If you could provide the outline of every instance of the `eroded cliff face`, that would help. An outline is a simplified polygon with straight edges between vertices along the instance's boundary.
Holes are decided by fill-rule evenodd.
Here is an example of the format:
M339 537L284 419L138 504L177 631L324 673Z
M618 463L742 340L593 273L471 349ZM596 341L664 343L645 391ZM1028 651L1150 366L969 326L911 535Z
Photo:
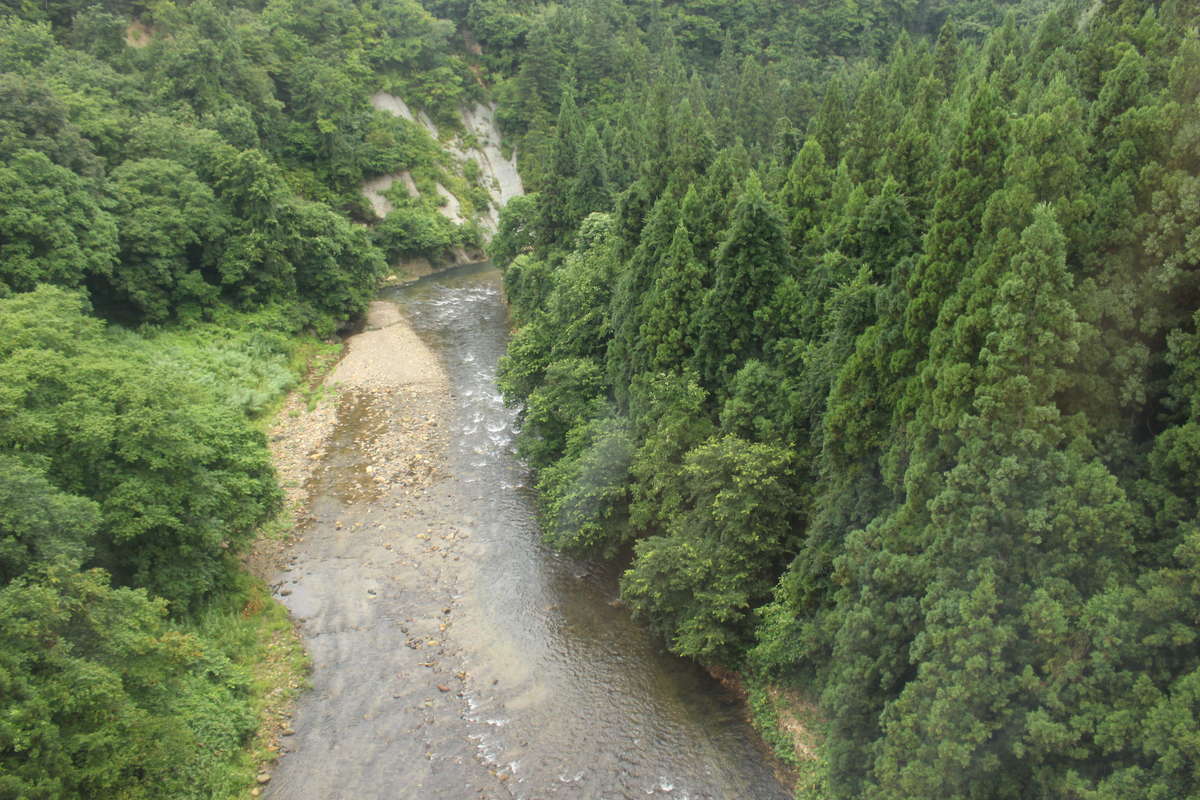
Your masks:
M474 134L478 146L461 154L475 160L489 185L489 190L493 198L493 205L489 212L486 227L493 233L497 227L499 210L512 198L524 193L522 182L517 170L515 149L506 158L501 147L501 137L495 115L496 107L494 103L476 105L469 109L465 108L460 112L466 129Z
M459 114L465 134L445 135L423 111L413 112L403 99L385 92L378 92L370 98L374 107L420 125L457 161L460 171L467 161L475 161L492 201L489 207L476 218L488 237L496 231L500 210L512 197L523 194L523 186L517 170L515 151L506 158L501 147L501 136L495 117L495 103L482 104L461 108ZM396 182L403 182L411 196L419 196L419 191L410 173L403 171L366 181L362 190L378 216L383 217L392 210L392 205L384 195ZM457 224L466 223L461 202L447 187L438 182L436 189L443 201L438 208L446 217Z

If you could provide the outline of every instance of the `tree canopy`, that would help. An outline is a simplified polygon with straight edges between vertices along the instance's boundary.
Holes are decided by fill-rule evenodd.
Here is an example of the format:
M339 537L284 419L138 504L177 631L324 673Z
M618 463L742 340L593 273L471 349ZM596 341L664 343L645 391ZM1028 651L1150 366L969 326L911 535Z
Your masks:
M812 4L608 3L586 9L507 5L538 25L537 43L495 42L516 87L543 86L509 110L528 157L555 152L534 174L539 209L501 222L543 231L499 252L517 325L505 364L505 392L525 406L521 448L537 471L549 541L610 555L633 543L621 596L677 653L804 691L824 719L816 796L853 798L1186 797L1197 791L1187 767L1195 670L1194 562L1196 294L1190 287L1196 222L1197 16L1187 4L1110 2L1087 8L1069 3ZM603 131L608 204L613 242L605 260L581 261L569 191L580 164L557 159L567 141L577 155L587 130ZM582 66L592 57L566 33L617 18L615 41L604 77ZM586 302L564 303L567 287L590 286Z

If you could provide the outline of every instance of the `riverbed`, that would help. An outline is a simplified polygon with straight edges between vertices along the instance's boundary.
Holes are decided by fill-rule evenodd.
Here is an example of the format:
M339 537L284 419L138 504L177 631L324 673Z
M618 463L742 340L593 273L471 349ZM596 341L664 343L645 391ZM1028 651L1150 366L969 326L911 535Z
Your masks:
M498 272L486 264L459 267L383 293L363 336L375 336L365 348L351 340L344 369L336 423L309 488L311 517L273 586L296 618L313 659L312 690L301 698L266 796L285 800L352 798L626 798L667 797L720 800L782 800L787 797L737 698L692 663L673 657L617 604L617 575L610 565L565 557L542 546L527 472L514 453L517 414L502 403L494 379L509 327ZM379 379L364 389L354 370Z

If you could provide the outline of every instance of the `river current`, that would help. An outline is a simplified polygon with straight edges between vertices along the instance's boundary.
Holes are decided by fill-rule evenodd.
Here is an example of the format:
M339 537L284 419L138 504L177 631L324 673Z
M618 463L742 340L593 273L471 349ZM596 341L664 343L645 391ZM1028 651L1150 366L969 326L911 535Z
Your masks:
M697 800L785 800L789 795L774 776L767 753L746 722L740 700L692 663L672 656L617 603L617 567L566 557L541 544L528 472L515 455L516 412L504 405L495 381L509 331L499 272L486 263L455 268L385 292L380 299L396 302L416 333L441 359L451 387L446 476L437 488L441 514L471 536L452 579L433 578L449 596L429 602L453 604L453 622L441 635L442 658L461 679L448 695L395 691L395 709L361 715L375 726L371 738L345 752L321 743L330 736L354 739L358 709L343 724L332 721L358 685L323 679L322 670L337 670L339 661L354 659L352 640L336 646L305 631L315 657L314 690L299 704L294 752L282 759L269 796L294 800L301 797L458 798L476 797L633 799L655 797ZM343 778L319 779L307 754L337 753L318 766L347 772ZM421 616L402 605L419 599L399 592L390 618ZM320 603L299 579L292 613L304 607L306 590L313 609ZM388 659L386 637L381 633L365 658ZM319 576L322 566L314 562L301 570ZM421 668L395 673L421 679ZM305 734L305 720L317 720L316 731ZM326 517L347 516L345 509L327 510ZM362 769L377 770L370 781L361 780ZM301 789L315 781L325 789ZM368 762L356 768L356 753ZM320 517L321 497L313 501Z

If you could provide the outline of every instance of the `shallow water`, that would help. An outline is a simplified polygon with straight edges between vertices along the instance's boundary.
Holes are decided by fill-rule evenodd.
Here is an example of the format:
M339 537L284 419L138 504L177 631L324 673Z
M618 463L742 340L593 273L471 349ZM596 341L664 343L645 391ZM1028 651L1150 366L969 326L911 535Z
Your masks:
M561 556L541 545L527 472L514 454L516 412L505 407L495 385L509 326L498 272L486 264L453 269L385 293L444 364L452 398L439 423L447 444L446 474L426 489L398 485L374 493L365 462L391 419L434 418L433 408L412 406L403 393L385 400L348 396L341 403L336 431L312 486L311 518L273 586L296 619L313 661L312 688L298 703L284 757L275 765L265 796L274 800L456 800L460 798L622 800L651 797L721 800L786 800L736 698L692 663L673 657L617 604L617 568Z
M526 471L514 455L515 411L504 406L496 386L497 363L504 351L508 324L498 271L485 264L457 268L385 294L400 304L416 331L443 360L456 401L450 434L450 471L461 519L472 535L470 576L462 586L453 634L471 678L463 692L478 756L508 778L507 787L516 797L639 798L650 796L721 800L786 798L735 697L693 664L672 656L617 605L617 574L613 566L563 557L541 544Z

